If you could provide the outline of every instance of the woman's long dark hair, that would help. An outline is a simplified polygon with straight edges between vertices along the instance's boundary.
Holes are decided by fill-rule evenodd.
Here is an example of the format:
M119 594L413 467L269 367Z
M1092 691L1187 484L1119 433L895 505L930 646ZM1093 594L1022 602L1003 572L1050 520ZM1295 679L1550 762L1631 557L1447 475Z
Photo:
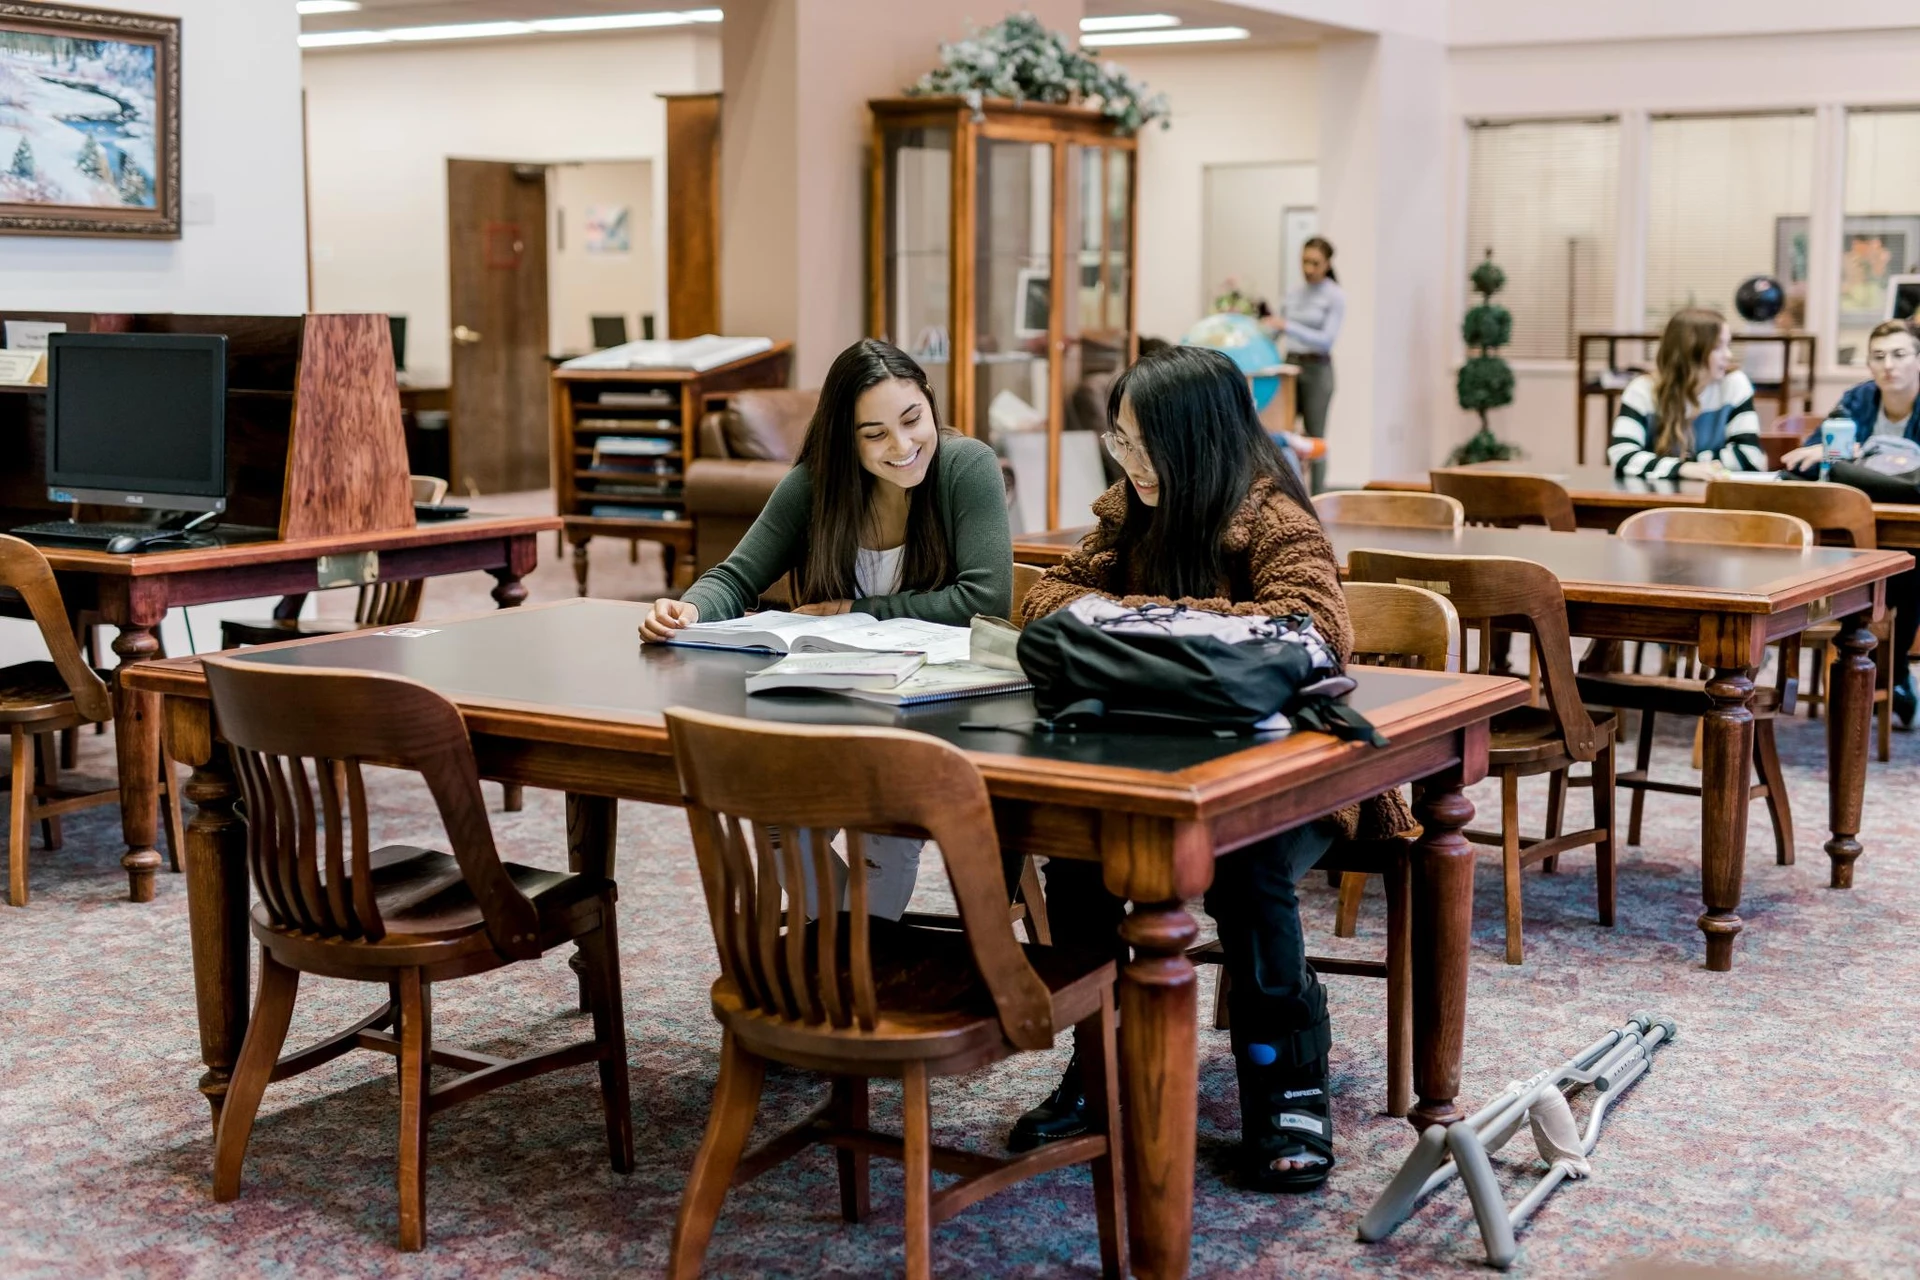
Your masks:
M1215 596L1228 575L1221 545L1229 525L1257 478L1266 476L1292 501L1311 516L1314 509L1298 474L1260 423L1245 374L1223 353L1200 347L1175 346L1140 359L1117 378L1110 391L1107 416L1115 430L1123 399L1128 405L1159 481L1159 505L1148 508L1128 483L1126 528L1132 568L1150 593L1177 598Z
M913 359L886 341L865 338L844 350L830 367L796 462L806 468L811 482L811 517L806 545L792 576L798 604L857 598L856 562L873 484L881 482L859 464L855 425L857 400L866 390L895 378L913 383L926 400L928 413L937 417L937 407L925 372ZM939 445L949 433L940 431L923 481L911 491L899 590L931 590L948 584L954 560L938 512Z

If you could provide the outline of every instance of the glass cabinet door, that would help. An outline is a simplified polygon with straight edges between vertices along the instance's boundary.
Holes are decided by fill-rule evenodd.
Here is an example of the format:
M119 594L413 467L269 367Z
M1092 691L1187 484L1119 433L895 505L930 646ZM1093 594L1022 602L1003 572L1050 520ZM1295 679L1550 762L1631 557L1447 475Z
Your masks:
M1015 532L1048 528L1047 500L1052 488L1049 429L1052 412L1051 374L1053 145L983 137L977 142L976 171L972 434L989 442L1009 465L1013 482L1011 518Z
M937 399L936 414L943 423L949 420L954 404L951 360L953 319L951 298L953 129L941 127L903 127L884 130L884 190L881 335L914 357L925 368Z

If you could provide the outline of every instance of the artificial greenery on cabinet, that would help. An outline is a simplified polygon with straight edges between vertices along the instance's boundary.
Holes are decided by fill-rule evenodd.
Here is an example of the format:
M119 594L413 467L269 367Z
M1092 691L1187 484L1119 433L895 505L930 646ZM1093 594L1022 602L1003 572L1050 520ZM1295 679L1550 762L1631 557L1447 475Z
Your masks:
M959 96L978 114L986 98L1062 105L1077 103L1094 107L1130 134L1158 119L1165 128L1171 114L1165 97L1130 77L1117 63L1099 61L1069 47L1065 38L1028 13L1017 13L962 40L940 45L941 65L905 89L908 96Z

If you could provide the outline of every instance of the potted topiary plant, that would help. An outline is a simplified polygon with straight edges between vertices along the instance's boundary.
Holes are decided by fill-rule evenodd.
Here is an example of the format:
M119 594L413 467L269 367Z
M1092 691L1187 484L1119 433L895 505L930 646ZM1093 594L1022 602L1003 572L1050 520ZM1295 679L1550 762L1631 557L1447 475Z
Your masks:
M1512 313L1493 302L1493 296L1505 286L1505 274L1493 261L1491 248L1469 278L1481 300L1466 312L1462 327L1463 340L1474 353L1464 362L1458 374L1456 386L1458 402L1462 408L1477 413L1481 427L1467 442L1455 449L1448 459L1450 465L1507 460L1521 456L1519 447L1500 440L1489 428L1488 411L1512 403L1515 383L1512 369L1495 351L1511 341Z

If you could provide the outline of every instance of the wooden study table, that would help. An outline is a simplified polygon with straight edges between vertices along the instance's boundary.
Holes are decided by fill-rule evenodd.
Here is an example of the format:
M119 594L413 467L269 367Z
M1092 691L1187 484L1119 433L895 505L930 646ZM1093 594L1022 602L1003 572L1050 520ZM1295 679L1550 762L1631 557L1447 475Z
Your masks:
M1539 470L1512 462L1475 464L1475 469L1538 474L1553 479L1568 490L1573 503L1576 521L1582 528L1613 530L1632 513L1657 507L1704 506L1706 481L1621 479L1607 466L1588 465L1558 470ZM1920 504L1875 503L1876 541L1880 547L1920 551ZM1430 482L1425 474L1372 480L1365 486L1370 489L1430 492ZM1756 479L1752 483L1795 483Z
M908 726L963 746L985 774L1002 842L1012 851L1103 862L1107 887L1136 904L1121 930L1136 956L1121 975L1133 1256L1139 1276L1184 1276L1190 1251L1197 1103L1195 972L1186 955L1198 929L1181 904L1205 891L1214 857L1398 785L1424 780L1419 811L1427 833L1413 855L1415 1125L1457 1120L1471 922L1473 856L1460 832L1474 812L1460 790L1485 775L1489 717L1526 702L1525 684L1497 677L1358 668L1354 701L1392 741L1380 750L1311 733L1258 740L1136 735L1031 735L1032 699L1027 694L898 710L845 700L747 699L742 677L770 656L639 645L640 605L582 598L446 623L417 639L371 633L296 641L242 651L246 661L382 670L420 679L461 706L483 775L566 791L574 865L612 875L616 798L677 805L682 798L660 711L678 705L769 720ZM248 869L229 756L219 748L198 658L181 658L136 666L126 682L144 698L165 694L169 751L195 770L187 792L198 808L188 834L187 873L196 998L206 1072L199 1085L217 1114L248 1020ZM964 722L1010 725L1005 731L964 728Z
M126 554L42 544L69 610L92 610L120 630L112 646L124 666L154 656L159 649L158 629L169 608L315 591L349 577L356 581L398 581L483 570L498 580L492 595L503 609L518 605L527 595L520 579L537 565L537 535L560 528L557 516L471 516L403 529ZM114 715L127 875L132 901L151 901L160 860L156 847L158 700L114 681Z
M1851 888L1864 792L1876 640L1867 625L1885 612L1885 581L1914 563L1905 551L1816 548L1805 550L1626 541L1590 531L1556 533L1541 529L1466 528L1460 532L1331 524L1326 529L1344 569L1348 552L1362 548L1431 554L1507 556L1542 563L1558 576L1567 602L1571 634L1599 639L1641 640L1697 646L1701 665L1713 669L1706 690L1715 707L1704 719L1701 927L1710 971L1731 969L1733 940L1744 925L1737 913L1744 866L1752 737L1753 674L1762 664L1766 646L1835 616L1846 619L1837 638L1830 678L1835 702L1829 729L1829 854L1833 888ZM1015 538L1016 563L1055 564L1088 531L1083 528Z

